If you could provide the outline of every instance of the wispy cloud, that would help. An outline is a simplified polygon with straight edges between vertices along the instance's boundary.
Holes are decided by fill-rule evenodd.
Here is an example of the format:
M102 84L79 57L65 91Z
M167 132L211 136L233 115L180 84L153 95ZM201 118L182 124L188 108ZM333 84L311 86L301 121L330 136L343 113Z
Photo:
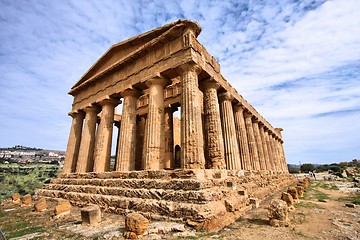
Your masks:
M36 0L24 1L0 0L0 70L2 74L0 81L0 146L10 146L20 144L45 148L65 149L71 120L66 114L70 110L72 97L67 95L68 90L111 45L141 33L182 18L198 21L203 30L198 39L220 63L224 77L273 125L284 128L285 149L289 162L321 162L344 161L359 158L360 102L360 16L357 12L360 7L360 2L356 0L332 1L317 0L295 1L204 1L198 0L160 1L80 1L71 0L61 1Z

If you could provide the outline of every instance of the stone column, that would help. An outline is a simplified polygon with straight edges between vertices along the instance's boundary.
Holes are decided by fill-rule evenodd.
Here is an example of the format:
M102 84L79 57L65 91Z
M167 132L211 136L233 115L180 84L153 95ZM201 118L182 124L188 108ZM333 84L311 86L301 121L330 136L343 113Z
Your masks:
M87 172L91 172L93 169L94 162L93 158L95 142L96 127L97 119L97 115L99 111L99 107L94 106L84 108L85 114L85 118L83 131L80 146L79 154L77 163L76 168L76 172L80 173Z
M279 163L279 159L277 153L277 149L275 141L276 141L273 133L268 137L270 137L270 141L273 154L274 164L274 170L277 174L280 170Z
M218 98L217 93L217 89L221 86L213 80L202 82L201 88L203 89L204 113L204 123L205 145L205 150L206 168L213 169L225 169L226 167L224 153L224 143L221 125L220 112Z
M198 75L201 71L201 69L197 64L190 63L179 66L179 72L181 79L182 94L181 95L181 167L187 169L205 169L205 163L204 152L202 142L203 144L202 120L201 116L202 102L198 100L199 89L198 86Z
M246 112L244 113L245 119L245 123L249 147L250 159L251 165L251 169L254 170L260 170L259 162L259 158L257 148L254 132L253 128L252 119L252 114L248 112Z
M168 83L168 81L160 77L157 77L150 80L146 83L149 88L149 93L148 116L147 121L145 129L144 142L144 153L143 160L145 169L153 170L157 170L163 168L164 164L165 144L165 131L164 127L165 123L164 112L164 88Z
M224 138L225 154L225 158L227 169L233 170L237 170L241 169L241 165L238 145L236 132L233 112L232 103L233 97L227 92L219 94L220 102L220 108L222 123L223 134Z
M263 147L261 142L259 126L259 121L254 116L253 121L253 125L255 140L259 158L260 170L265 170L265 165L264 152Z
M164 166L162 166L166 169L173 169L174 167L174 147L173 128L173 112L177 110L177 109L178 108L169 106L165 108L165 147Z
M139 93L135 90L131 89L127 89L120 94L123 98L123 104L121 120L119 141L118 144L119 145L118 150L115 171L130 171L135 170L135 162L136 140L136 103Z
M274 160L275 162L274 157L274 155L273 150L271 146L270 139L269 131L270 130L266 129L265 134L266 143L268 151L269 159L269 165L270 169L268 170L275 171Z
M84 117L85 116L84 112L80 111L79 112L73 113L69 113L69 114L72 118L72 123L68 140L67 148L65 156L65 160L63 169L62 173L70 173L75 172L76 168L76 164L78 159L79 150L80 146L82 130Z
M110 171L110 162L112 139L113 130L114 116L115 108L119 101L112 99L106 99L99 102L102 107L101 115L100 119L100 123L98 127L96 138L94 156L94 167L93 172L103 172Z
M266 141L265 134L264 124L263 123L259 123L259 129L260 137L262 145L264 156L265 170L271 170L270 162L269 158L269 154Z
M278 134L280 137L278 141L279 155L281 160L282 168L282 169L285 174L286 171L286 173L288 172L288 168L286 162L285 153L284 155L283 143L282 145L283 141L281 140L282 134L280 133L284 130L281 128L275 128L275 130Z
M244 116L244 112L245 108L244 106L240 104L236 104L234 107L234 117L237 136L239 147L241 163L244 170L251 170L251 166L249 149L245 123Z
M287 164L286 159L286 157L284 151L283 144L283 140L280 144L280 148L283 159L284 167L285 165L284 173L289 173Z
M136 144L136 149L135 156L136 154L135 161L135 170L140 170L144 169L143 158L143 153L144 139L146 120L146 115L143 115L138 117L136 129L136 139L137 137Z

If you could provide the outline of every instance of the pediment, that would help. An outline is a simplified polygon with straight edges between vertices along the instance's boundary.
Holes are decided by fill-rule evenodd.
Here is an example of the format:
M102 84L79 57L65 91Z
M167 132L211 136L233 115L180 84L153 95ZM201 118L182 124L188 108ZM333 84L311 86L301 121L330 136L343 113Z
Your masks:
M175 27L180 26L190 27L196 30L195 31L196 35L200 34L201 30L200 26L195 22L190 21L186 20L178 20L178 21L171 23L150 31L144 33L140 35L134 37L122 42L112 45L98 60L80 79L75 85L71 88L70 93L76 88L81 85L86 84L87 81L105 72L105 71L123 60L123 59L128 58L139 49L143 48L148 43L155 40L160 36L173 30L176 31L180 31Z

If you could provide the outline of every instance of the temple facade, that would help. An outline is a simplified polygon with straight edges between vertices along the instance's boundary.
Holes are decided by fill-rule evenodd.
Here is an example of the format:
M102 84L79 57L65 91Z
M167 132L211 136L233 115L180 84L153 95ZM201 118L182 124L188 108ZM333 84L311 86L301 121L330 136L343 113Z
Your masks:
M63 170L63 174L74 173L149 170L194 169L218 169L256 171L266 171L270 173L288 173L281 133L282 129L272 127L224 78L220 72L220 65L196 39L202 30L197 23L185 20L179 20L112 46L84 75L71 89L69 93L74 97L71 113L72 121ZM180 145L174 146L174 130L173 117L175 111L180 111L181 120L180 129ZM114 126L118 129L115 166L110 169L110 159ZM121 115L115 114L115 107L122 105Z
M184 20L179 20L112 46L69 91L74 97L71 114L72 121L63 171L59 176L35 192L37 196L55 199L67 199L74 205L81 207L96 203L102 211L125 215L132 212L137 212L154 221L176 221L199 230L216 231L232 223L243 213L257 206L259 202L296 181L288 172L282 143L281 128L273 128L221 75L220 66L197 40L201 29L197 23ZM110 162L111 152L116 152L115 165ZM121 114L116 114L118 105L122 110ZM116 149L111 149L112 145L116 140ZM118 134L112 135L117 128Z

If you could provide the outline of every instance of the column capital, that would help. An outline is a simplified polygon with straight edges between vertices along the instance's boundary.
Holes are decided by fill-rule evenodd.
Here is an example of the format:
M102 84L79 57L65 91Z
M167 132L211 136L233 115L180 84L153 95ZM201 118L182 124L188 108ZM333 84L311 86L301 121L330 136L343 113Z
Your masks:
M248 111L244 111L244 114L245 118L252 118L253 114L252 113Z
M171 83L168 79L165 78L160 75L155 77L154 77L146 81L146 86L151 87L149 86L155 85L159 85L165 88L165 87Z
M99 103L101 106L110 105L115 107L116 106L120 103L122 102L118 99L110 98L106 98L102 100Z
M203 90L210 89L215 89L215 90L219 89L221 85L217 82L213 79L215 78L210 78L210 79L202 81L200 84L200 88Z
M182 75L183 72L185 72L189 71L194 72L198 75L202 70L202 68L197 64L193 62L189 62L179 66L176 71L177 71L179 75Z
M83 109L84 112L87 113L93 113L91 112L99 113L101 110L101 108L95 105L90 105L92 106L88 106Z
M131 88L127 88L129 89L126 89L120 93L121 97L132 96L138 98L140 95L139 91L136 90Z
M254 116L252 118L252 122L255 123L259 123L258 117Z
M73 118L78 117L76 116L80 116L84 117L85 116L85 112L81 111L83 110L80 110L76 111L70 112L67 114Z
M220 101L224 101L226 100L231 101L235 98L228 92L223 92L219 94L219 97Z
M240 103L238 103L233 106L235 111L242 112L246 109L245 106Z

